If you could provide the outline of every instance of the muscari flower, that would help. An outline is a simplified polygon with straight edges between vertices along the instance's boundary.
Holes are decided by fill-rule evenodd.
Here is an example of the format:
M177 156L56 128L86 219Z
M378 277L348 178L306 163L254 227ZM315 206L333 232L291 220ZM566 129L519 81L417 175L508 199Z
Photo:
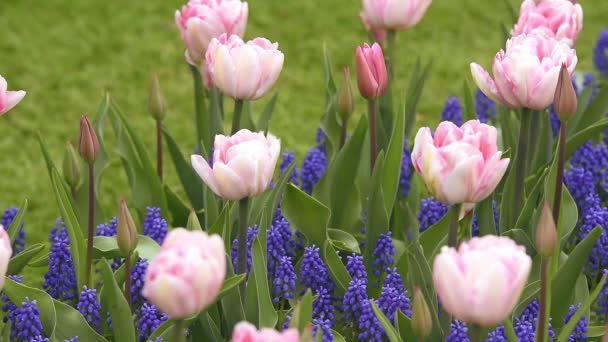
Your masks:
M306 247L302 259L300 270L300 282L305 289L310 288L314 293L318 293L323 288L330 292L334 289L335 286L326 266L320 255L319 248L313 245L312 246Z
M597 303L597 308L596 312L599 317L602 318L604 322L608 321L608 283L606 283L598 296ZM604 269L604 274L608 273L608 271Z
M254 227L248 227L247 238L247 274L249 274L251 267L251 250L253 242L257 236L259 231L256 224ZM234 239L232 248L231 252L231 256L234 270L235 274L239 272L237 268L237 259L238 243L238 239Z
M302 190L309 194L311 194L314 187L322 178L327 168L327 158L323 147L319 145L313 147L308 151L302 164L302 168L300 177Z
M16 308L9 319L11 328L10 336L11 340L27 341L27 342L38 339L39 341L43 339L42 334L42 330L43 328L40 319L40 313L35 300L31 301L27 298L22 304L21 307Z
M273 280L276 266L280 262L281 257L286 256L295 257L295 242L293 239L290 224L283 216L280 208L278 208L273 221L271 227L267 232L267 258L268 278Z
M454 320L451 324L451 333L449 337L448 335L447 342L469 342L470 340L468 336L468 328L465 322Z
M399 310L410 318L412 313L410 303L410 299L407 297L408 293L403 284L401 277L394 268L389 270L385 279L380 297L378 301L378 305L380 309L393 324L394 322L396 311Z
M377 240L376 247L372 254L373 260L372 264L373 272L376 276L380 276L384 272L388 270L394 263L395 249L392 239L392 234L393 233L389 232L385 234L381 234L380 238Z
M580 166L573 166L571 165L564 175L564 182L568 190L572 196L578 207L579 211L583 212L593 202L587 200L596 197L599 199L599 195L594 184L592 172ZM589 197L590 194L595 194L595 197Z
M423 232L437 222L446 215L449 208L447 205L440 202L432 197L428 197L430 198L422 199L421 204L420 211L418 215L418 220L420 227L420 232Z
M137 323L137 325L139 332L139 342L147 341L147 339L162 323L168 319L168 316L158 310L158 308L152 304L144 303L141 310L140 317Z
M12 314L17 307L9 298L6 294L2 294L2 295L1 299L4 304L2 307L2 311L6 313L5 317L3 318L3 322L6 323L9 319ZM8 278L18 283L22 283L23 279L23 276L17 275L9 275Z
M385 334L384 329L378 319L373 310L372 305L372 299L365 299L361 305L361 314L358 321L359 339L363 341L378 342L384 341Z
M276 268L275 277L274 277L272 294L273 298L273 303L277 304L283 299L287 300L289 299L293 299L295 295L296 285L296 275L290 257L284 256L280 259Z
M344 296L341 310L343 315L342 316L344 323L348 325L358 321L361 316L363 302L368 299L366 286L367 284L367 279L352 278L348 288Z
M580 320L577 324L574 330L571 334L568 339L569 342L586 341L587 337L588 322L586 316L582 316ZM568 313L565 318L565 324L567 324L580 308L581 304L575 305L571 305Z
M51 234L52 240L51 252L49 256L49 267L45 276L45 280L43 284L43 289L55 299L65 301L70 301L76 298L77 290L76 278L73 261L71 256L69 247L70 241L63 221L58 219Z
M346 270L347 268L348 272L353 279L358 279L363 281L367 283L367 273L363 261L363 257L359 255L353 254L347 257Z
M10 225L18 213L18 208L12 207L5 210L0 223L4 228L4 229L8 231ZM13 245L14 255L24 250L25 246L25 235L24 224L22 223L18 234Z
M608 267L608 232L604 230L593 248L589 257L589 260L584 270L586 274L590 276L594 279L597 279L604 268ZM598 205L594 205L588 207L583 214L582 221L582 225L580 229L579 237L582 241L596 226L608 227L608 208L602 207Z
M325 288L321 287L316 294L317 297L313 303L313 307L312 314L313 318L314 318L329 322L330 327L333 327L335 324L335 309L333 305L333 301L332 294Z
M472 224L472 235L475 236L479 236L479 226L478 217L476 213L474 213ZM499 225L499 212L498 210L496 201L493 201L493 213L495 226L498 227Z
M90 289L84 286L84 290L81 292L79 301L76 308L83 316L92 328L101 334L100 325L101 321L100 312L101 306L97 299L97 293L96 289Z
M296 163L294 151L288 150L286 149L283 153L282 158L283 158L279 168L279 178L282 178L284 174L287 170L292 164ZM297 164L296 164L289 178L289 182L290 182L296 185L300 185L298 180L299 176L299 172Z
M594 50L594 63L596 68L600 73L603 77L608 77L608 30L602 30L599 35Z
M167 221L162 218L160 208L156 207L147 207L147 214L145 220L143 224L143 234L153 239L160 245L162 244L168 232L167 227Z
M442 112L442 117L441 121L452 121L455 125L460 126L464 123L463 114L463 110L459 98L454 96L449 96L445 104L444 108Z
M330 342L334 340L334 336L331 330L331 322L328 320L313 318L312 322L313 326L312 334L316 341L317 333L321 332L322 335L321 340L323 342Z
M136 306L141 305L144 301L141 292L144 285L145 275L149 264L148 259L144 258L137 261L131 272L131 299L132 305Z
M403 148L401 170L399 184L399 194L404 198L408 196L411 185L411 178L413 174L413 170L411 158L411 154L408 145L408 141L407 138L404 142L404 146Z
M475 95L475 108L477 115L478 119L483 123L488 123L488 120L492 122L496 120L496 104L490 99L479 89L478 89Z

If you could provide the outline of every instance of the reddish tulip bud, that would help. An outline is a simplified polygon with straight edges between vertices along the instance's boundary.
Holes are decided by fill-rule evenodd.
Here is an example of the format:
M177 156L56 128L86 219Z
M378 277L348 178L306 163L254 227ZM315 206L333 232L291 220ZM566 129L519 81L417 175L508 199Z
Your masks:
M549 206L548 202L545 201L540 218L537 226L536 237L536 247L539 254L544 257L550 257L558 244L557 237L556 225L553 218L551 209Z
M554 108L558 116L562 122L568 121L577 111L578 99L569 73L564 63L562 65L554 96Z
M432 330L432 319L429 308L427 304L421 289L417 286L414 290L412 313L412 327L416 336L423 340L427 338L431 334Z
M155 120L162 121L165 116L166 112L166 102L164 97L161 91L159 81L157 75L153 73L150 92L149 103L149 111L152 115Z
M71 188L75 188L78 184L80 180L81 174L81 169L80 160L78 159L76 151L69 140L67 143L63 161L63 174L64 178L68 184Z
M383 95L388 85L388 76L383 54L381 47L376 43L373 44L371 48L366 42L362 47L357 47L356 53L357 75L359 91L364 98L369 99L375 99Z
M80 127L79 144L78 146L81 157L90 164L94 163L95 160L99 152L100 148L98 140L96 133L87 116L83 115L80 122Z
M344 70L344 77L343 82L338 94L337 103L337 110L340 115L343 122L346 122L354 110L355 102L352 86L351 83L350 70L347 66Z
M119 214L117 232L117 239L118 245L121 251L127 255L131 253L136 248L138 241L138 235L137 228L134 222L124 198L121 198L119 208Z

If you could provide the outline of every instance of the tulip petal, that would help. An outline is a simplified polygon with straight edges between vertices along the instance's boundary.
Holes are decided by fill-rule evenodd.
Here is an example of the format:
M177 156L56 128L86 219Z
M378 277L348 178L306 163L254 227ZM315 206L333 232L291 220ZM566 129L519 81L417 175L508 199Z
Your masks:
M254 99L259 84L262 76L261 73L259 56L256 52L255 49L247 45L232 49L231 54L234 61L236 78L236 98L243 99Z
M504 101L502 97L499 93L496 84L487 71L477 63L471 63L470 66L472 75L475 82L481 91L489 98L494 101L504 105Z
M220 90L230 97L237 98L237 72L236 67L226 46L220 45L217 49L214 56L214 63L212 71L212 77L214 82Z
M247 181L243 179L226 165L219 163L214 164L213 172L219 189L223 198L229 200L239 200L249 196L248 189L245 183Z
M192 166L199 176L210 189L217 195L221 197L222 196L219 190L219 188L214 176L213 171L207 162L202 156L198 155L191 155L191 162Z
M23 91L8 91L7 90L5 99L6 101L5 107L3 111L5 113L12 109L15 106L23 99L27 92Z

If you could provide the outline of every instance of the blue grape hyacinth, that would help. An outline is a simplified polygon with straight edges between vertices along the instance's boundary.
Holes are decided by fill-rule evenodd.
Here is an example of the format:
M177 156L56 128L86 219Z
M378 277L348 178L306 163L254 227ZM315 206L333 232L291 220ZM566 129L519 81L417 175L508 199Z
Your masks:
M378 276L387 271L394 263L395 249L392 239L392 232L387 232L389 233L381 234L376 243L376 247L372 254L373 260L372 265L373 269L373 273Z
M394 323L396 313L398 309L407 316L411 318L411 307L409 298L407 297L408 293L403 284L401 277L395 268L389 270L384 282L379 300L378 301L378 305L380 309L391 322Z
M449 208L447 205L440 202L432 197L428 197L430 198L422 199L421 204L420 210L418 216L418 220L420 228L420 232L423 232L437 222L447 214Z
M14 310L12 314L9 318L11 330L10 337L12 340L27 341L27 342L38 339L39 341L43 338L42 333L43 328L40 319L40 314L39 309L35 300L31 301L27 298L22 304L22 305Z
M284 255L279 261L277 266L273 283L272 295L273 297L273 303L277 304L284 299L286 300L295 298L296 284L296 275L290 257Z
M92 328L101 334L100 326L101 322L101 318L100 313L101 306L97 298L97 289L90 289L85 286L83 291L81 292L79 300L77 304L77 309L83 316Z
M381 324L379 320L375 314L373 310L372 305L373 300L369 299L365 299L361 304L361 314L359 318L358 323L359 334L358 336L361 341L378 342L384 341L385 334L384 329Z
M353 278L350 283L348 288L344 296L341 310L343 320L346 325L350 325L358 321L362 313L362 305L364 301L368 299L367 292L367 280L357 278Z
M256 224L256 226L248 228L247 237L247 274L249 274L251 267L251 251L252 245L254 241L257 236L259 231ZM231 257L233 264L234 272L238 273L240 272L237 268L237 261L238 243L238 239L234 239L232 248L231 253Z
M142 295L141 292L143 288L145 279L145 275L149 264L148 260L145 258L137 261L133 268L131 272L131 302L134 307L141 305L145 300Z
M356 279L361 280L367 283L367 274L363 260L363 257L359 255L353 254L347 257L346 268L352 279Z
M300 267L300 282L304 289L309 288L315 293L319 293L322 288L326 289L330 292L334 290L335 285L323 260L320 255L319 248L314 245L306 247L302 259Z
M496 121L496 104L490 99L478 88L475 95L475 108L478 119L483 123L493 122Z
M143 224L143 234L153 239L161 246L168 232L168 225L166 220L162 218L161 213L161 209L157 207L147 207L147 214L145 220Z
M139 332L139 341L142 342L147 341L148 337L165 321L168 319L168 316L163 313L155 306L150 304L144 303L141 310L140 317L137 323L137 325Z
M43 289L55 299L63 301L71 301L76 298L77 292L77 286L75 270L69 247L70 243L69 237L63 221L58 219L51 234L52 239L51 252L49 256L49 267L45 276L45 280L43 284Z
M300 177L302 190L309 194L311 194L314 187L321 179L325 173L327 166L327 159L325 151L322 146L313 146L307 153L302 165L301 175Z
M7 208L2 216L0 224L3 226L7 232L9 228L14 219L17 216L19 208L13 207L11 208ZM13 245L13 250L14 248L13 254L16 254L24 250L25 246L25 233L24 224L22 223L17 236Z
M456 125L460 127L464 122L463 115L463 110L459 98L454 96L449 96L445 104L444 108L442 112L442 121L450 121Z
M295 158L295 152L291 150L286 149L282 155L282 161L279 168L279 178L282 178L286 171L292 164L296 164L293 169L291 174L289 177L289 182L299 186L299 172L297 164Z
M402 155L402 160L400 177L399 182L399 193L404 199L408 196L411 186L411 180L413 173L413 168L411 158L411 154L408 146L408 142L407 138L404 142L404 145Z
M608 50L608 30L602 30L599 34L594 50L594 63L596 68L601 75L608 78L608 56L607 58Z
M17 307L9 298L6 294L2 294L1 300L4 303L2 307L2 311L7 314L4 316L3 321L5 324L9 319L12 314ZM9 275L8 278L18 283L22 283L23 279L23 276L15 275Z

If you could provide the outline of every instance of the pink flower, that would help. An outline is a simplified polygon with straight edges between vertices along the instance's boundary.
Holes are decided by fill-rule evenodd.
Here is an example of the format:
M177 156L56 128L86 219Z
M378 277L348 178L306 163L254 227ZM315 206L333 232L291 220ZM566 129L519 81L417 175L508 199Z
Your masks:
M253 197L260 194L267 189L273 176L280 149L280 141L271 134L264 136L263 132L256 133L243 129L231 136L216 135L214 144L213 169L201 155L191 155L191 162L194 169L210 189L217 195L228 200L238 200L248 197Z
M202 231L189 231L182 228L175 228L167 236L158 255L153 259L147 271L144 286L142 293L144 297L172 319L181 319L196 314L214 302L220 291L226 274L226 260L224 244L221 238L217 235L209 235Z
M458 249L444 246L434 260L433 271L433 280L436 291L443 307L457 319L487 327L495 326L507 318L517 304L530 273L532 262L531 258L527 255L523 246L519 246L509 238L488 235L481 238L477 237L462 243Z
M471 70L473 78L483 93L495 101L509 108L528 108L536 110L545 110L553 101L554 95L562 64L565 64L570 75L574 72L577 62L576 51L564 43L551 38L547 38L537 34L529 34L514 37L507 41L506 50L498 52L494 60L493 67L494 80L480 65L471 62Z
M524 0L521 6L519 19L512 32L513 36L535 32L562 41L570 46L573 46L583 26L583 11L580 4L576 4L569 0L543 0L539 1L531 0Z
M0 75L0 115L3 115L11 109L21 101L26 94L26 92L22 90L18 91L7 91L7 83L5 79Z
M297 329L288 329L281 332L268 328L263 328L258 331L255 326L243 320L236 325L233 331L232 342L299 342L300 338Z
M175 20L187 48L186 53L187 62L193 65L197 65L204 59L207 48L212 39L218 37L223 34L243 36L245 31L248 17L248 4L239 0L190 0L181 10L176 11L175 16Z
M448 121L441 122L433 136L429 127L420 128L415 138L415 142L412 153L412 161L416 170L423 178L429 191L439 200L447 204L478 203L490 195L501 180L509 164L509 158L501 159L502 152L497 150L497 131L495 127L481 123L477 120L472 120L463 124L460 128Z
M366 18L371 27L394 30L406 30L411 28L418 24L433 0L363 0L363 9L361 16Z
M12 250L11 246L10 239L6 231L2 225L0 225L0 291L4 287L5 279L8 267L9 262L12 255Z
M269 91L277 80L281 72L284 61L284 55L278 48L278 43L272 43L264 38L256 38L246 43L238 36L221 35L218 39L212 40L206 53L206 65L208 73L217 87L225 94L235 99L252 100L259 99Z
M381 28L373 27L370 22L365 13L361 11L360 17L362 22L364 26L372 35L373 36L375 41L381 44L385 41L387 34L386 30Z
M388 81L387 69L386 67L382 50L379 44L375 43L371 47L366 43L362 46L364 47L358 46L356 50L357 77L359 90L362 96L367 99L374 99L383 95L387 87Z

